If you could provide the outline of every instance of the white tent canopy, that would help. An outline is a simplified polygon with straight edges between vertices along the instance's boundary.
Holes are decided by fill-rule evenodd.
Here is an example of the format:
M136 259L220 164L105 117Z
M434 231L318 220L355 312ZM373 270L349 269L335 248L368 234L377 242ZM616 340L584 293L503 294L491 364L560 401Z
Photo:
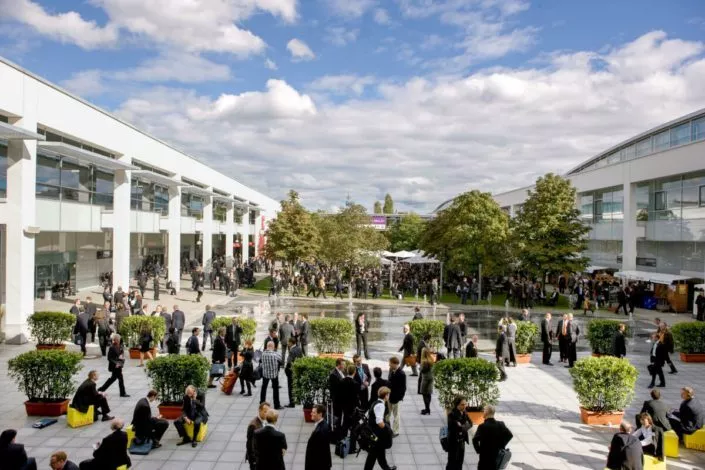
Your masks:
M401 261L402 263L415 264L435 264L440 262L434 258L427 257L423 256L413 256L415 257L408 258Z
M412 258L416 256L416 254L412 252L408 251L398 251L400 252L391 253L390 257L401 258Z
M676 281L691 279L691 277L662 273L657 273L642 271L634 271L629 270L617 272L613 276L629 280L651 282L653 283L669 285Z
M592 273L596 271L603 271L611 268L600 266L587 266L584 270L584 272L588 273Z

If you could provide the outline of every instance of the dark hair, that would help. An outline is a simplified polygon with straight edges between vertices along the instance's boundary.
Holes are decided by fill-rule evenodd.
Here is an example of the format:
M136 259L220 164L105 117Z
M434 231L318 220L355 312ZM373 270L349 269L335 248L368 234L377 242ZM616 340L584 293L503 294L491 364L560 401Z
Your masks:
M453 407L454 409L458 407L459 406L461 402L465 400L465 397L460 395L459 395L455 397L453 401Z
M379 367L374 367L373 370L373 374L376 379L380 379L382 376L382 369Z
M652 389L650 393L650 395L654 400L660 399L661 395L661 394L660 390L656 389Z
M389 360L390 363L395 365L399 365L400 363L400 361L398 357L394 356L392 356Z
M291 346L296 345L297 341L294 337L290 337L288 340L288 345Z
M17 435L17 431L13 429L8 429L3 431L0 435L0 449L4 449L7 448L12 441L16 436Z
M336 361L336 367L340 365L345 363L345 359L341 358L337 358Z
M196 335L195 334L199 331L199 328L198 327L194 327L192 330L192 334Z
M174 327L170 327L169 329L169 333L172 334L176 332L174 331L176 331Z
M313 407L316 409L317 413L324 417L325 417L326 413L326 406L325 406L321 404L317 404Z
M147 395L148 398L156 397L158 394L158 392L157 391L152 389L152 390L149 391Z

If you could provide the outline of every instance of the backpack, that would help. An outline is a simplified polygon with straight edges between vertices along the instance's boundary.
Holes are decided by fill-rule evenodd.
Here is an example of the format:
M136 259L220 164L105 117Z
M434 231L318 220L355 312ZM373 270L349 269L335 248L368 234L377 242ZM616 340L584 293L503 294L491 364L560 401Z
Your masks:
M446 425L447 426L442 426L439 431L439 438L441 445L442 449L446 452L448 452L448 426Z

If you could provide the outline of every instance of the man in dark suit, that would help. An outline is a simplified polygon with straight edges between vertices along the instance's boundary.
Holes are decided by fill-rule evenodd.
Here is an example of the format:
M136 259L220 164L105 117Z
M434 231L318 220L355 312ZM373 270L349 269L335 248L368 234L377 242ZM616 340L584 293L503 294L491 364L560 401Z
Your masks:
M619 358L624 358L626 355L626 342L625 331L626 327L623 323L619 323L618 330L615 334L612 341L612 356Z
M567 329L568 321L568 315L564 314L561 320L559 320L556 330L555 336L558 340L560 362L566 362L567 358L568 342L568 333Z
M266 425L254 432L254 447L256 455L256 468L259 470L285 470L284 459L284 455L287 449L286 436L275 428L278 418L278 411L271 409L266 413Z
M486 405L484 411L484 422L478 428L472 440L473 446L475 450L479 455L478 470L495 470L497 467L496 461L500 450L505 448L514 435L511 432L502 421L495 420L495 408L490 405Z
M614 435L610 445L607 461L606 468L614 470L628 469L635 470L641 470L643 467L643 452L641 442L631 433L632 427L628 422L621 422L619 432Z
M302 314L301 317L298 328L299 334L298 333L299 345L301 346L302 352L304 357L307 356L307 347L309 339L310 327L308 323L306 314Z
M577 343L579 338L580 330L576 322L574 322L572 313L568 313L568 318L567 325L566 329L568 334L567 342L568 342L567 346L568 364L567 368L573 368L574 363L577 359Z
M0 435L0 461L3 465L2 468L26 470L37 470L36 458L28 457L24 445L16 442L17 431L13 429L5 429Z
M74 304L70 309L70 313L75 314L73 315L78 316L81 312L82 308L81 307L81 303L80 299L76 299Z
M650 362L648 369L652 379L649 388L653 388L655 385L655 380L658 375L659 381L659 387L665 387L665 377L663 373L663 367L665 363L667 351L665 346L657 333L652 333L652 343L650 351Z
M552 353L552 344L554 337L554 332L553 332L551 319L552 317L551 313L546 313L544 318L541 323L541 340L543 344L543 353L542 360L543 364L548 365L553 365L550 360Z
M674 411L669 419L672 428L678 435L681 440L684 434L692 434L705 426L705 411L697 398L695 398L695 390L691 387L684 387L681 391L681 397L683 400L678 411Z
M91 335L91 342L95 343L95 338L96 324L94 320L95 315L97 312L97 307L95 303L93 303L92 299L89 295L87 298L86 296L85 312L88 316L88 331Z
M80 463L80 470L114 470L123 465L131 466L131 461L127 452L127 434L122 430L124 423L122 419L116 418L111 422L111 428L113 431L110 435L103 439L99 446L93 453L93 459L86 460Z
M369 386L372 380L372 376L368 365L362 363L362 357L357 354L353 356L353 363L356 370L353 377L358 387L358 394L359 406L364 409L368 409L369 405Z
M346 377L339 383L339 399L342 406L342 424L340 432L338 434L339 439L345 437L352 426L352 421L355 410L359 405L359 384L355 381L356 369L355 365L351 364L346 366Z
M179 310L178 305L173 305L172 321L172 325L175 329L177 336L180 344L182 337L182 333L185 326L185 315L183 311Z
M302 354L300 346L298 346L295 338L292 336L288 340L290 349L285 366L285 374L287 378L288 392L289 401L288 408L294 408L293 389L293 363L297 360L302 357Z
M471 340L467 343L465 351L465 357L470 358L474 358L478 357L478 347L477 349L478 336L474 334L471 338Z
M332 463L330 448L330 430L328 424L325 420L326 409L324 405L318 404L313 407L311 413L311 417L315 424L314 429L307 443L305 458L305 470L330 470Z
M367 341L367 337L369 329L369 321L366 317L365 313L360 312L355 320L356 342L356 353L359 357L364 351L365 358L369 360L369 355Z
M284 318L284 322L280 324L278 334L279 339L281 347L282 362L286 365L286 360L287 352L289 349L289 339L293 337L294 327L290 323L290 315L286 314Z
M174 422L176 428L179 435L182 439L177 445L184 445L190 442L195 449L197 445L196 439L200 431L201 424L207 423L209 415L201 398L197 396L197 392L194 386L190 385L186 388L186 392L183 401L182 416ZM193 423L193 439L189 438L185 430L184 424L190 424Z
M166 328L165 327L165 332L169 332L172 325L172 314L168 312L166 307L161 308L160 316L164 319ZM168 336L166 333L160 340L160 348L162 353L166 352L165 346L165 342Z
M112 336L112 343L108 351L108 355L107 356L109 364L108 369L111 373L111 377L98 389L100 392L104 392L117 380L119 384L120 397L129 397L125 390L123 375L122 373L124 364L124 353L122 345L120 343L121 339L119 335L116 334Z
M660 390L656 389L652 389L650 393L651 399L644 402L641 410L639 414L637 414L636 419L637 427L641 426L639 415L646 412L651 416L654 426L661 428L664 432L672 429L667 416L669 409L667 405L660 399L661 395Z
M341 421L343 408L342 404L340 386L345 376L345 360L339 357L336 361L336 365L329 375L328 382L328 386L333 409L334 420ZM337 424L334 424L333 431L337 428Z
M230 353L228 356L228 368L230 368L237 363L237 356L241 342L241 336L243 331L238 317L233 317L231 325L227 326L226 332L225 341Z
M390 388L390 382L386 379L382 378L382 369L378 367L374 367L372 372L375 379L370 388L370 401L373 401L377 399L379 390L380 388L385 387Z
M246 436L246 454L245 459L249 462L250 470L256 470L256 451L254 445L254 433L265 425L267 412L270 410L271 406L268 402L263 402L259 404L258 412L258 416L256 417L248 424Z
M203 331L203 342L201 350L205 351L207 339L210 338L211 344L211 351L213 348L213 329L212 324L216 317L215 312L211 310L211 306L206 304L206 311L203 315L202 319Z
M132 424L136 439L143 441L147 439L151 440L153 449L161 447L160 441L162 437L167 430L169 425L168 421L161 418L161 416L153 417L151 411L150 403L155 401L158 393L154 390L150 390L146 398L142 398L138 401L134 410Z
M507 340L506 335L506 325L502 325L498 327L498 336L496 342L495 352L496 360L496 365L500 373L500 381L503 381L507 379L507 375L504 366L509 357L509 349Z
M200 354L201 350L199 345L198 338L199 328L195 326L192 330L192 334L187 340L186 344L186 348L187 354Z
M392 356L389 361L389 379L391 392L389 396L389 406L390 422L392 417L394 422L390 424L393 432L393 436L397 436L399 432L400 421L399 414L400 402L404 399L406 391L406 375L401 368L399 359L395 356Z
M414 351L413 347L414 339L413 335L410 332L410 327L407 323L403 327L404 337L403 342L401 346L398 351L401 352L403 351L403 356L400 368L403 369L405 364L406 364L407 360L411 361L412 356L414 356ZM411 376L418 376L417 369L416 360L420 361L420 357L414 357L413 359L412 372Z
M109 421L113 419L109 414L110 410L104 393L98 391L96 385L98 378L98 372L92 369L88 374L88 378L79 386L72 400L71 407L82 413L88 412L90 406L94 406L94 421L97 421L98 414L102 414L102 421Z
M49 464L52 470L79 470L79 466L73 462L69 460L66 452L60 451L56 451L51 455Z
M89 329L89 321L91 321L91 317L88 313L84 311L78 315L76 319L76 323L74 327L73 334L79 336L81 350L84 356L86 355L86 346Z
M278 328L273 325L270 327L268 336L265 339L263 345L263 350L266 350L269 342L274 342L274 351L278 351L280 341L278 337Z
M448 358L461 358L462 338L462 334L457 315L451 315L451 321L446 328L447 330L446 345L448 352Z

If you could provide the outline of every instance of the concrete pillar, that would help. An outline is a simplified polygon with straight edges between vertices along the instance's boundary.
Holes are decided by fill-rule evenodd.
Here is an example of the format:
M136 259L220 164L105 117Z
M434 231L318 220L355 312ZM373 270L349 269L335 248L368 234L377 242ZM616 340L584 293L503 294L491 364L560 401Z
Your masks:
M260 212L256 210L255 214L254 225L254 234L253 238L254 246L254 255L255 257L259 256L259 235L261 231L261 221Z
M37 143L32 140L11 140L8 145L7 198L3 208L6 213L6 309L4 319L4 329L8 344L21 344L27 342L28 333L26 319L34 312L35 284L35 235L30 233L29 227L36 227L36 177ZM28 84L26 79L22 98L24 102L22 118L10 123L33 132L37 132L37 118L36 114L37 102L36 88Z
M628 180L623 183L623 210L624 214L622 240L622 270L636 270L637 246L637 222L636 218L637 214L636 184L629 183Z
M112 239L113 247L113 261L112 265L113 275L113 287L115 291L120 286L125 291L129 290L131 277L130 266L130 253L131 249L130 242L131 235L130 218L131 178L129 171L116 169L114 179L113 220L113 235ZM131 158L124 156L119 160L127 163L131 163Z
M249 224L249 213L246 209L245 212L242 216L241 222L238 226L238 232L241 238L240 257L242 263L246 262L248 258Z
M168 273L168 277L172 282L178 294L180 290L180 283L181 273L180 269L181 257L181 187L169 187L169 194L168 236L168 251L167 255Z
M227 207L225 223L226 230L225 237L225 252L226 266L228 259L233 257L234 247L233 249L235 227L234 222L234 204L229 203Z
M201 247L202 257L201 264L205 272L210 272L211 268L212 248L213 222L213 213L212 198L208 196L204 198L204 202L202 224L202 243Z

